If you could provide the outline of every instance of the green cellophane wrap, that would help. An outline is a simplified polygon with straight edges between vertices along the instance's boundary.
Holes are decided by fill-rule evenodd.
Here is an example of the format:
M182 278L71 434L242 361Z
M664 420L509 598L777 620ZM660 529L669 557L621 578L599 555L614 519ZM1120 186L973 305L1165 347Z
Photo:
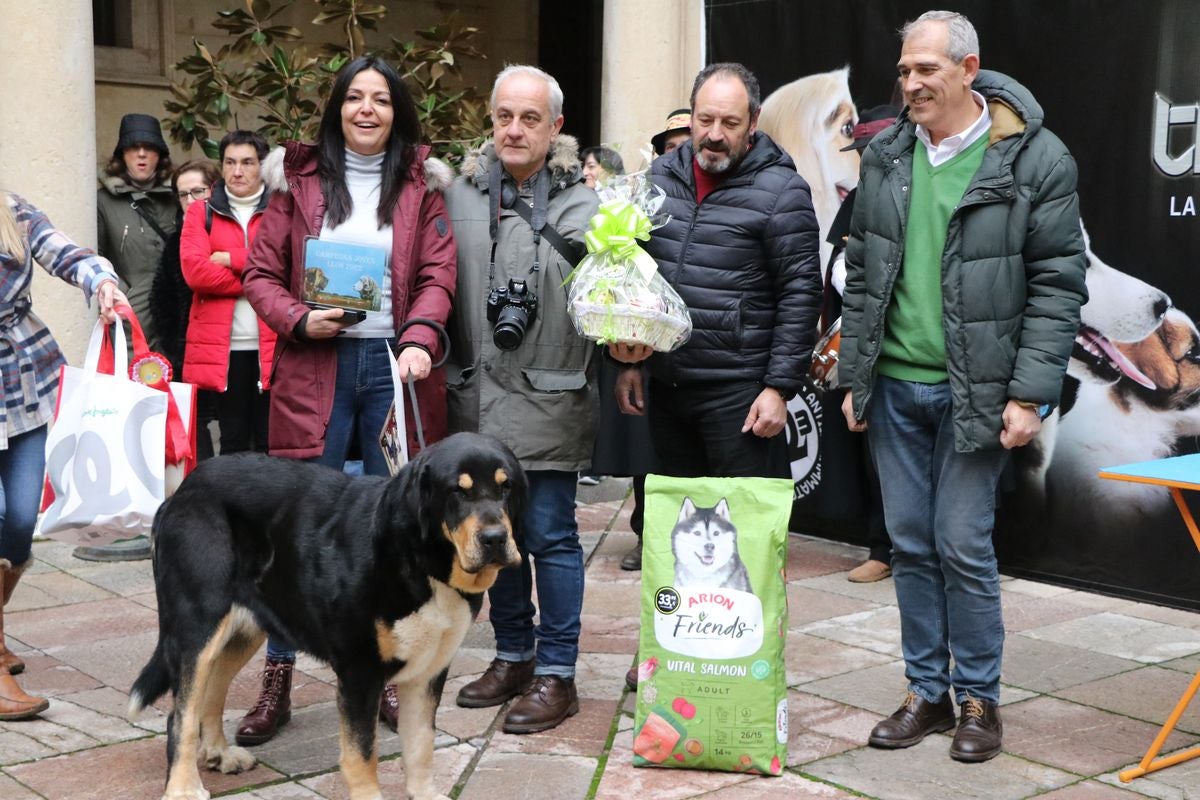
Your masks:
M569 278L569 312L580 335L602 343L620 342L650 345L657 351L672 351L688 340L692 326L687 307L677 293L658 272L656 263L637 242L649 240L652 230L666 223L669 217L657 215L665 197L660 189L647 180L645 172L615 177L597 190L602 202L585 237L588 253Z

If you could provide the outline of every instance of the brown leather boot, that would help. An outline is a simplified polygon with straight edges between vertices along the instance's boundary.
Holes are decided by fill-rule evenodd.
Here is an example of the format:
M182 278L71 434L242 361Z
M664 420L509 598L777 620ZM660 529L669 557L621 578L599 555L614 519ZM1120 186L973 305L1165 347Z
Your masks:
M12 721L28 719L37 715L48 708L50 702L45 698L30 696L23 691L12 676L6 673L0 673L0 721Z
M262 689L254 707L241 721L236 732L236 740L239 745L250 746L264 743L273 738L280 728L290 720L291 714L290 693L294 664L290 662L277 661L267 658L262 677Z
M555 676L535 676L531 687L509 710L504 720L503 729L506 733L520 734L537 732L552 728L578 712L579 706L574 679Z
M392 732L398 732L398 717L399 703L395 685L390 683L385 685L381 698L379 713L379 718Z
M0 673L7 672L11 675L17 675L24 671L25 665L21 659L7 649L4 636L4 623L3 608L9 601L17 584L28 565L29 561L19 567L13 567L7 559L0 559Z
M489 667L481 677L461 688L456 699L457 706L470 708L481 708L499 705L514 697L525 693L533 678L534 661L512 662L497 658L492 661Z

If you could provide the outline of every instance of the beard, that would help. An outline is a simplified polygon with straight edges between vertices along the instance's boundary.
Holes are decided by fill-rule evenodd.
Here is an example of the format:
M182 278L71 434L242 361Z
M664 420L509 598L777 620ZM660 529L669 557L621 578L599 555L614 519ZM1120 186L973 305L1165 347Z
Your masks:
M733 150L727 142L714 142L705 137L695 146L695 157L700 169L709 174L718 175L732 171L741 161L748 150L749 136L737 150Z

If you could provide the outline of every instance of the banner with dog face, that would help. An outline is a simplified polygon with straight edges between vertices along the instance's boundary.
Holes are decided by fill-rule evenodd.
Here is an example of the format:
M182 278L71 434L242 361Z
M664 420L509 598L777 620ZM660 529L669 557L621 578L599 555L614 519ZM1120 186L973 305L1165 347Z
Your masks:
M990 2L986 0L948 0L937 6L967 14L979 32L982 67L1007 73L1030 89L1044 110L1045 125L1065 142L1078 163L1080 207L1088 244L1088 295L1059 407L1033 444L1016 452L998 512L996 540L1003 570L1171 605L1200 609L1200 558L1166 489L1098 479L1100 468L1195 452L1200 448L1200 287L1200 47L1200 5L1188 0L1142 0L1098 5L1088 0ZM900 26L934 6L918 0L846 0L828 5L777 0L732 4L707 2L707 50L709 61L741 61L757 74L764 95L760 126L787 149L810 184L824 234L842 197L857 181L856 153L841 153L858 109L893 102ZM803 469L806 485L797 484L797 508L811 508L814 493L847 491L829 480L845 453L830 444L829 429L840 422L826 408L816 441L802 440L819 458ZM815 531L853 540L861 534L858 523L808 519ZM793 410L792 428L798 432L815 420L811 402L804 420ZM1188 499L1200 511L1200 497Z

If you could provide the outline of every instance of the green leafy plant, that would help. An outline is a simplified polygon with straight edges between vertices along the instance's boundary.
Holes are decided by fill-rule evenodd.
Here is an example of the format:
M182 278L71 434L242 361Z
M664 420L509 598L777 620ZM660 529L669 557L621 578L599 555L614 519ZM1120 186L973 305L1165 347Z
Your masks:
M340 29L338 42L313 44L299 28L272 22L279 14L294 5L297 0L244 0L244 7L219 12L213 25L233 38L214 52L200 40L193 40L194 51L173 66L187 78L171 86L172 98L165 103L168 134L187 149L197 144L211 157L217 156L217 138L233 128L255 129L274 142L291 139L314 140L323 104L338 70L348 61L369 52L383 57L398 70L412 92L426 137L439 155L455 159L484 138L488 103L474 88L463 83L460 67L464 59L486 57L474 46L478 28L463 25L456 12L439 25L415 32L415 39L404 41L391 37L383 44L369 42L368 34L377 34L389 7L360 0L312 0L321 9L310 25ZM257 124L243 118L248 114L256 117Z

